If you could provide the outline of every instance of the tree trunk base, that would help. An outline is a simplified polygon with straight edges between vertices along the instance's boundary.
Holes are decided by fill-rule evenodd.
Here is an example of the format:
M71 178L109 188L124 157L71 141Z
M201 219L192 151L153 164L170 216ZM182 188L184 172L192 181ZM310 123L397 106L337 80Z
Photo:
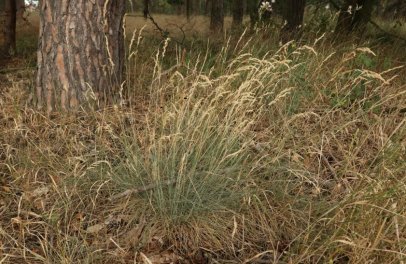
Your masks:
M45 107L48 113L57 110L69 111L81 107L96 106L109 100L116 89L121 85L124 59L123 18L125 11L125 1L115 1L103 0L94 2L85 0L42 0L40 7L40 30L38 60L38 70L36 84L36 98L39 109Z

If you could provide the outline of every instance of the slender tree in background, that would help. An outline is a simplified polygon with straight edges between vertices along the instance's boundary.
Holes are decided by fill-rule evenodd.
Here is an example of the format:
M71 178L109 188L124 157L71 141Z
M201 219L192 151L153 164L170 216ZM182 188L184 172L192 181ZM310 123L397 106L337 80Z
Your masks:
M233 0L233 7L232 5L233 11L233 16L232 27L235 29L237 29L241 27L243 22L244 10L244 0Z
M259 19L259 4L257 4L261 1L251 0L246 0L247 2L247 11L250 17L250 23L252 29L258 21Z
M210 30L215 33L220 33L223 31L224 23L224 0L211 0L211 15L210 26Z
M134 0L128 0L127 11L129 12L133 12L135 11L135 7Z
M125 1L118 1L100 0L96 1L80 0L41 0L40 5L40 25L38 59L38 68L36 86L37 103L40 108L45 106L48 113L57 109L72 110L85 105L95 97L103 103L110 96L114 88L121 83L121 76L123 72L124 50L123 27L123 19L125 12Z
M273 1L263 0L248 0L247 6L248 12L250 16L251 26L253 27L257 22L261 22L263 25L266 24L270 23L272 14L274 13L275 7L279 7L278 6L283 4L285 2L277 1L273 3L271 2ZM264 8L264 3L267 7ZM270 7L270 9L267 8Z
M205 0L204 11L205 14L208 14L209 13L209 9L211 5L212 0Z
M14 0L16 1L17 19L19 18L23 18L25 10L25 1L23 0Z
M192 5L192 0L186 0L186 12L187 20L190 20Z
M148 17L149 11L149 0L143 0L144 7L143 10L143 14L145 19L149 18Z
M287 41L298 36L301 27L303 23L305 7L306 5L306 0L285 0L285 4L284 8L283 15L285 21L285 25L282 30L281 35L283 41Z
M16 54L16 32L17 10L17 1L15 0L5 0L4 7L4 21L3 34L4 38L3 45L1 48L1 54L6 57L12 56Z
M360 31L360 32L364 30L367 24L370 20L371 16L374 6L377 2L376 0L346 0L340 11L337 23L336 30L338 32L347 33L356 30Z

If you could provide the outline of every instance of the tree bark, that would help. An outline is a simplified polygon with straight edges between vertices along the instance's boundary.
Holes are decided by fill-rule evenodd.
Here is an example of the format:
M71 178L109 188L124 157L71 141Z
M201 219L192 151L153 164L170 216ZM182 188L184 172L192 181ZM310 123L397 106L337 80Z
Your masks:
M286 0L285 3L284 11L283 13L286 25L283 28L281 32L282 37L281 38L283 42L289 41L294 38L298 38L300 34L300 29L303 23L305 7L306 5L306 0Z
M360 32L364 30L370 19L373 9L375 2L374 0L346 0L345 3L340 11L336 27L336 32L341 33L348 33L356 30Z
M208 14L209 10L209 8L211 5L212 0L205 0L205 6L204 13L207 14Z
M304 14L306 2L306 0L286 0L286 5L284 14L285 22L286 24L284 28L287 32L291 33L295 33L299 30L303 23Z
M232 27L235 29L237 29L241 27L243 22L244 10L244 0L233 0L233 16Z
M224 23L224 0L212 0L211 3L211 13L210 30L214 33L220 33L223 31Z
M191 1L193 0L186 0L186 14L188 22L190 20L192 5Z
M95 1L85 0L41 0L40 5L40 26L38 60L38 68L36 84L36 100L39 108L46 107L47 113L57 110L74 110L81 106L85 107L94 102L106 103L112 95L114 90L122 83L124 55L123 22L125 10L125 1L99 0Z
M25 6L25 1L23 0L15 0L16 2L17 17L20 18L24 18Z
M143 1L144 5L143 14L145 19L149 18L148 17L149 11L149 0L145 0Z
M255 24L259 21L259 9L258 9L261 2L261 0L260 1L256 0L247 0L247 11L249 14L250 18L250 22L251 28L254 28Z
M8 57L12 56L16 54L16 32L17 10L17 4L16 0L6 0L4 6L4 21L3 34L4 38L3 47L1 47L1 52L3 56Z

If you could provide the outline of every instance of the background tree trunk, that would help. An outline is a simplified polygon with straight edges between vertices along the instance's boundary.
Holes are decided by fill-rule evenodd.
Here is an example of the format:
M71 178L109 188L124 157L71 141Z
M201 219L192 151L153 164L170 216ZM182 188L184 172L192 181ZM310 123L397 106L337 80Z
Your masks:
M4 4L4 23L3 32L4 40L3 45L1 48L1 52L3 56L7 57L12 56L16 54L16 32L17 10L17 4L16 0L6 0Z
M224 0L211 0L211 11L210 30L214 33L220 33L223 31L224 23Z
M145 19L149 18L148 17L149 11L149 0L143 0L144 5L143 14Z
M285 42L298 37L300 32L300 29L303 23L304 13L306 4L306 0L286 0L283 14L286 24L283 28L281 32L282 37L282 41Z
M124 53L123 26L123 19L125 11L125 1L116 1L100 0L95 2L86 0L42 0L40 6L40 26L38 60L38 69L36 87L37 103L40 108L45 105L48 113L57 109L68 110L75 109L80 106L84 106L95 99L105 103L114 88L121 84L121 78L123 71Z
M204 13L207 14L209 13L209 9L211 5L212 0L205 0L205 1L204 5L205 3L205 8Z
M253 0L247 0L247 11L250 17L250 22L251 28L254 28L255 24L258 22L259 18L259 5L261 1Z
M244 10L244 0L233 0L233 16L232 27L235 29L237 29L241 27L243 22Z
M15 0L16 2L17 17L19 18L23 18L25 10L25 1L23 0Z
M186 0L186 12L187 20L190 20L192 5L191 1L193 0Z
M360 9L355 11L354 16L352 23L352 30L356 29L361 31L365 30L366 27L371 18L372 13L374 6L375 5L377 1L373 0L359 0L358 3L358 8Z
M337 23L336 27L336 31L340 33L346 33L354 31L354 30L363 31L370 20L374 5L376 4L376 0L346 0L340 12Z

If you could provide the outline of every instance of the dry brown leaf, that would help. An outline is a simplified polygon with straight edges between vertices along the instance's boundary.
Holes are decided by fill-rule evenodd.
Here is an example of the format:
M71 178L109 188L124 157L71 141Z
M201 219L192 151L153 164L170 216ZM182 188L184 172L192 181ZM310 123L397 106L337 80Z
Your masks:
M97 225L89 226L86 230L86 232L92 234L100 232L105 226L104 224L95 224Z
M38 198L40 199L35 199L33 202L34 207L38 210L44 211L45 209L45 203L44 199Z
M42 187L40 187L34 190L34 191L30 194L34 197L43 196L41 195L46 195L49 191L49 187L45 186Z
M143 227L139 225L129 230L131 231L128 231L125 237L125 242L126 246L131 247L135 247L138 245L143 228Z
M81 229L82 223L84 219L85 218L83 213L81 212L80 212L76 214L73 219L70 226L71 226L71 228L75 231L80 231Z
M145 264L153 263L154 264L164 264L177 263L180 261L178 260L183 260L183 258L179 256L174 253L166 251L159 254L147 256L145 254L141 253L140 254Z
M2 186L3 191L7 193L10 193L11 191L10 187L6 186Z
M298 163L302 162L300 161L303 160L303 157L297 153L294 152L291 157L291 158L294 162Z

